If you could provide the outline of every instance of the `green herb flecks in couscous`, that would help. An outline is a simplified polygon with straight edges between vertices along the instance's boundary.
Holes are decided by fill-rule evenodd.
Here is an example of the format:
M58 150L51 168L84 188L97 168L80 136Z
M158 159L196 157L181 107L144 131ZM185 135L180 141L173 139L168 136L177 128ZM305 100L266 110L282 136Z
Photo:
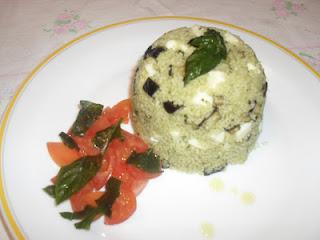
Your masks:
M134 130L146 141L151 145L154 150L163 160L163 167L168 167L188 172L197 172L206 175L222 170L226 165L244 162L254 145L259 134L259 128L262 118L267 88L267 84L263 68L252 49L238 37L224 30L199 26L180 28L166 33L154 42L147 50L140 62L136 73L132 91L133 109L132 117Z

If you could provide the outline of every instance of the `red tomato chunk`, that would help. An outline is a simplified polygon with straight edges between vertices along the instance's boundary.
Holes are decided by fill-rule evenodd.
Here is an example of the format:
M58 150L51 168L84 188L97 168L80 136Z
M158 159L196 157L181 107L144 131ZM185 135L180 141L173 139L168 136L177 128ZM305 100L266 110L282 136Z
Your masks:
M135 212L136 206L136 197L144 188L148 184L149 179L157 177L161 173L149 173L132 165L125 163L133 152L142 153L148 151L148 145L139 137L124 130L121 131L123 139L116 138L111 141L103 155L101 166L95 176L83 187L77 192L73 194L70 198L71 205L74 212L78 212L84 210L86 206L97 207L96 200L100 198L105 192L104 188L111 176L121 181L120 194L113 204L110 217L105 216L105 224L117 224L126 220ZM85 133L83 136L73 136L70 130L68 133L78 146L78 150L72 149L59 142L47 142L48 151L53 161L60 167L66 166L72 163L78 159L85 156L101 154L101 149L93 145L93 139L97 132L113 126L119 122L128 123L131 109L131 101L127 99L120 102L111 108L105 108L97 119ZM56 184L56 176L53 183Z

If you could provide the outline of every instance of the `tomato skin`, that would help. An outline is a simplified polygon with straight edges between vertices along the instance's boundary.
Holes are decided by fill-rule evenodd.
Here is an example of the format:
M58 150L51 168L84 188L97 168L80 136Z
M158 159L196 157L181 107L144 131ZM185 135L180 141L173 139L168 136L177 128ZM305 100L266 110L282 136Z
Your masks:
M124 130L122 130L123 135L125 136L125 140L126 146L132 150L133 151L135 151L139 153L145 152L148 148L148 145L140 138L139 137Z
M112 107L109 112L109 120L114 124L120 120L121 118L125 124L129 122L129 115L131 111L131 101L130 99L126 99L121 101Z
M111 216L112 217L105 216L105 224L111 225L120 223L125 221L126 220L135 212L136 208L136 197L134 193L129 189L124 186L121 186L120 191L120 195L116 200L113 205L111 211L112 211Z
M91 180L95 190L99 190L105 186L108 180L111 176L111 172L109 171L100 171L95 175L97 176L94 176L92 180Z
M84 210L85 206L86 206L89 204L85 201L84 196L87 194L91 192L93 192L94 187L93 186L92 182L90 181L79 191L72 195L70 198L71 205L74 212L78 212Z
M132 149L128 147L126 143L126 139L123 141L122 141L119 139L114 139L110 145L109 148L113 149L114 154L116 163L117 162L125 162L131 154L132 153Z
M100 198L104 193L103 191L96 191L94 192L90 192L86 194L83 196L83 200L86 204L87 205L94 207L97 207L96 200Z
M128 123L129 119L129 115L131 110L131 101L130 99L126 99L121 101L117 104L111 108L108 107L104 109L101 115L93 124L88 130L86 134L90 136L94 136L96 132L100 131L113 125L122 119L124 123Z
M95 201L99 198L101 197L104 192L100 191L95 191L97 192L91 191L87 192L79 192L73 195L70 199L71 205L74 212L78 212L84 210L86 206L89 206L96 207L97 205Z
M135 177L129 173L127 169L128 166L129 165L124 162L118 162L114 169L112 173L112 176L122 181L121 185L128 189L129 189L135 193L135 195L138 195L143 190L146 185L148 181L149 180L145 178Z
M109 178L110 178L114 168L115 168L115 161L116 163L114 152L112 148L108 148L103 158L101 167L95 177L93 177L92 182L96 191L104 187L106 184Z
M73 212L79 212L83 210L84 210L84 209L86 205L82 199L80 195L76 194L78 195L74 195L70 197L70 201Z
M109 116L110 108L105 108L100 116L92 125L88 130L86 134L86 135L93 136L97 133L96 132L103 130L111 126L112 124L113 123L109 120Z
M123 130L123 134L126 140L122 141L118 139L113 140L109 146L110 152L114 154L114 167L111 175L122 181L122 185L131 190L137 195L141 192L146 185L150 176L148 175L138 174L132 175L127 169L131 167L126 162L127 160L134 150L137 151L145 151L148 147L143 141L135 137L131 134L124 131Z
M86 135L82 137L74 136L72 136L72 137L77 144L80 150L79 151L82 157L83 156L92 155L96 155L100 153L100 150L97 148L93 146L92 141L92 136L88 136Z
M148 183L148 180L144 179L135 179L131 184L130 189L132 189L132 190L137 197L140 193L141 193Z
M73 162L81 157L81 156L77 150L73 149L71 149L60 142L48 142L47 144L47 148L50 155L52 159L58 166L62 167L72 163Z

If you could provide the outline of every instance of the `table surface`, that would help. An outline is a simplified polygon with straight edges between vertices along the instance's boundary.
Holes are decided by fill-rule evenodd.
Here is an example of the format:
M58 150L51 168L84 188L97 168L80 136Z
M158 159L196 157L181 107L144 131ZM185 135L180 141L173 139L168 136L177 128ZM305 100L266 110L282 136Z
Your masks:
M294 52L311 65L316 71L320 72L320 0L190 0L186 1L178 0L124 0L118 1L102 0L0 0L0 117L2 116L8 104L21 84L32 70L53 51L76 37L99 27L117 22L134 18L153 16L175 16L179 15L208 18L237 25L261 34L279 43ZM0 237L4 231L0 223Z

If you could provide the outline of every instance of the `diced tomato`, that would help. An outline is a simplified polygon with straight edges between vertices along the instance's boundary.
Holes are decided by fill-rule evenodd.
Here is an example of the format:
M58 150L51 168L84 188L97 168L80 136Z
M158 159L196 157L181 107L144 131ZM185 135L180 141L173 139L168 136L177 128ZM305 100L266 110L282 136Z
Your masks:
M126 161L131 154L133 150L135 150L133 146L132 141L137 139L131 137L129 133L126 133L124 142L118 139L113 140L109 147L110 151L114 153L115 160L114 167L111 175L121 180L123 185L132 190L136 195L139 194L147 183L147 180L151 177L148 175L146 177L141 174L139 175L137 174L134 176L128 172L128 164L126 164ZM135 144L140 146L139 150L144 149L146 145L142 142L143 143L139 142L139 144Z
M116 123L121 119L127 124L129 120L129 116L131 109L131 102L129 98L120 102L111 108L105 108L100 116L93 124L88 130L84 136L80 137L76 136L72 136L75 141L78 145L80 149L80 153L83 155L95 155L99 153L99 149L93 146L92 139L98 131L102 130L111 126Z
M92 180L93 184L95 189L98 190L105 186L107 182L111 175L114 168L115 162L115 156L112 148L108 148L103 158L101 167L96 175Z
M126 140L122 141L119 139L114 139L110 145L109 148L113 149L113 150L115 157L116 162L125 162L131 154L132 153L132 149L126 145Z
M130 174L127 169L128 166L129 165L123 162L118 162L115 167L111 175L120 180L121 180L122 184L122 185L131 190L137 195L141 192L146 185L148 181L148 179L144 178L137 178Z
M104 156L102 164L101 171L105 171L110 169L110 171L112 171L116 160L113 148L108 147L108 148Z
M80 155L78 151L74 149L71 149L60 142L48 142L47 144L47 148L50 155L54 162L61 167L69 164L80 158Z
M112 140L104 154L101 166L96 175L79 191L70 197L71 206L74 212L78 212L84 210L86 206L96 207L96 200L100 198L104 192L100 190L104 187L111 176L121 180L120 195L115 201L112 207L112 212L111 217L105 217L105 224L117 224L122 222L129 218L134 212L136 208L136 197L144 188L147 184L149 179L159 176L161 173L148 173L132 165L126 163L127 160L134 151L140 153L144 152L148 150L148 145L139 137L126 131L121 130L124 137L123 141L117 138ZM94 155L101 154L101 150L93 145L92 140L97 132L116 124L121 118L124 123L128 123L131 109L131 102L129 98L120 102L111 108L105 108L100 116L87 131L84 136L71 136L78 145L79 150L70 149L62 143L49 142L47 146L52 159L60 166L64 166L73 162L83 156ZM54 185L56 182L56 176L52 180Z
M139 137L126 131L122 130L123 134L125 137L125 144L131 149L136 152L140 153L144 152L148 150L148 145ZM128 164L127 169L126 169L134 178L139 179L149 179L157 177L162 173L149 173L142 170L132 165Z
M131 101L130 99L126 99L121 101L112 107L109 112L109 120L114 124L120 120L121 119L122 119L124 123L128 123L129 119L129 115L131 111Z
M97 207L96 200L100 198L100 197L105 193L101 191L97 191L95 192L90 192L86 194L83 197L83 201L87 204L85 205L89 205L93 207Z
M112 124L113 123L109 120L110 116L109 117L110 108L108 107L104 109L101 115L93 124L88 130L86 134L87 135L94 136L96 133L97 132L105 129L111 126Z
M82 199L82 196L78 194L76 195L74 195L70 197L70 201L72 209L74 212L78 212L84 210L84 209L86 205Z
M146 179L135 179L131 184L130 190L131 189L133 191L136 196L137 196L141 193L148 183L148 180Z
M74 140L77 144L80 149L79 151L82 156L91 155L96 155L100 153L100 150L97 148L93 146L92 141L92 136L83 136L85 137L72 136Z
M100 171L95 175L97 176L94 176L92 180L91 179L93 185L94 185L95 190L99 190L105 186L107 182L111 175L111 171L106 171L100 172Z
M106 216L105 219L105 224L110 224L108 225L116 224L120 223L126 220L135 212L136 208L136 197L134 193L129 189L124 186L121 186L120 191L120 195L113 204L112 209L111 217Z
M125 137L125 142L127 146L128 147L134 151L138 152L139 153L144 152L148 149L148 145L139 137L124 130L122 130L122 132Z
M129 119L129 115L131 110L131 103L130 99L126 99L126 100L121 101L117 104L111 108L108 107L104 109L101 115L88 130L86 134L86 135L90 136L94 136L96 132L100 131L111 126L116 123L120 120L122 119L124 123L128 123Z
M85 201L84 196L87 194L91 192L93 192L94 187L91 181L90 181L78 192L72 195L70 198L71 205L74 212L76 212L84 210L85 206L86 206L89 204Z
M128 186L128 188L132 190L133 194L134 193L137 197L147 185L148 183L148 179L136 179L136 178L127 184L124 185Z
M107 148L112 151L114 155L116 163L117 162L125 162L129 157L132 153L134 151L139 152L143 152L147 150L148 149L148 145L144 143L141 139L125 131L122 131L123 134L125 139L123 141L119 139L114 139Z

